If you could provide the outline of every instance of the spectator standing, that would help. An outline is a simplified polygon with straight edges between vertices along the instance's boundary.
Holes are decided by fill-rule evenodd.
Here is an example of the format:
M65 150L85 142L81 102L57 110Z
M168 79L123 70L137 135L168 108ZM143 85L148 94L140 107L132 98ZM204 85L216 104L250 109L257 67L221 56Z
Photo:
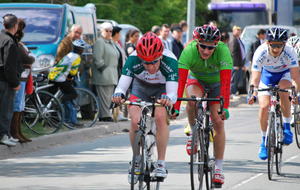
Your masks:
M57 63L66 55L70 52L72 51L72 46L73 48L72 42L75 40L80 39L82 34L83 30L81 26L77 24L73 24L71 28L69 33L61 42L58 47L57 51L56 60L55 58L55 63Z
M230 37L228 33L229 32L222 32L221 35L221 41L226 44L228 45Z
M159 37L162 41L165 49L167 49L171 51L172 51L172 48L171 43L172 42L168 41L169 33L170 33L170 29L169 25L165 24L163 24L160 31L160 35Z
M13 113L13 104L15 92L20 89L20 83L18 73L18 45L14 37L15 33L17 32L18 26L18 21L16 16L12 14L7 14L3 16L3 24L5 29L1 31L0 36L0 48L2 53L0 55L1 56L0 63L0 143L9 146L15 146L16 142L11 138L9 136L9 128Z
M179 26L175 26L171 28L172 36L171 43L172 49L172 51L177 58L178 60L180 56L182 51L183 51L184 47L181 41L182 41L182 30Z
M112 34L112 38L115 44L116 48L117 49L119 54L118 67L118 80L121 76L122 69L124 65L127 58L125 51L121 46L119 42L120 42L120 36L121 38L120 31L123 29L117 26L113 26ZM122 105L121 107L123 111L123 114L120 112L119 107L115 108L116 113L117 111L116 117L118 117L113 119L120 121L125 121L129 120L125 117L127 117L127 111L126 106Z
M119 54L114 43L112 39L112 32L113 28L112 24L108 23L109 22L105 22L101 24L101 37L97 39L94 45L93 56L94 60L92 66L92 83L95 85L100 102L100 116L99 121L113 121L110 113L110 109L111 99L114 89L117 84L118 80L118 68Z
M158 36L160 35L160 30L161 30L160 26L156 25L154 25L153 27L152 25L151 31Z
M136 45L139 38L139 31L135 29L131 29L133 30L129 30L126 36L126 39L125 50L127 58L136 48Z
M34 63L35 59L33 56L29 55L29 51L27 48L21 41L24 35L23 31L26 26L26 25L23 19L18 19L18 29L15 35L15 38L18 43L19 54L18 65L18 70L21 75L20 80L20 85L21 87L16 93L14 100L13 114L10 127L10 133L12 137L19 140L19 142L23 143L27 142L31 142L31 140L27 138L22 134L21 129L21 124L22 112L24 111L25 103L25 92L26 82L28 79L29 75L31 71L31 65Z
M257 37L256 35L257 40L251 44L249 53L249 57L248 57L251 62L254 54L254 53L259 46L265 42L266 38L266 30L262 29L260 29L257 33Z
M127 57L125 52L123 48L121 47L120 40L121 36L120 31L123 29L117 26L113 26L112 35L112 39L115 45L117 50L118 50L119 55L118 66L118 78L120 78L122 69Z
M186 45L187 41L187 32L188 26L186 21L185 20L181 20L183 21L180 21L179 26L181 27L182 31L182 41L183 45Z
M238 90L238 86L239 82L240 80L240 82L244 80L244 75L246 68L244 65L245 65L245 56L246 58L245 52L245 48L243 43L240 38L241 32L241 28L238 26L234 26L232 30L233 37L229 42L229 46L233 60L233 68L231 82L231 93L233 98L235 98L235 96Z

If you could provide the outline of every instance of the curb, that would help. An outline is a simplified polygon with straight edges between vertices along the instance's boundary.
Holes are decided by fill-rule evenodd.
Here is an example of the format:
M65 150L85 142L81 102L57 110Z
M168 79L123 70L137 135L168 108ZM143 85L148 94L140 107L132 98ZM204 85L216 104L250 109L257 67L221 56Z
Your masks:
M64 145L78 142L82 142L92 140L101 137L105 135L111 135L119 133L122 133L124 129L129 129L130 124L129 120L125 122L112 123L104 122L97 122L96 125L91 128L87 128L74 130L66 131L59 133L32 138L32 142L22 144L18 143L16 147L8 147L4 145L0 145L0 160L3 159L12 158L24 154L44 149L50 148L56 146Z
M124 133L124 129L130 129L130 121L122 122L96 122L96 125L90 128L79 129L75 130L66 131L49 135L42 136L34 138L32 138L32 142L20 144L14 147L8 147L4 145L0 145L0 160L9 158L13 158L24 154L34 152L43 149L45 149L57 146L75 143L89 141L103 136L112 135L120 133ZM236 107L241 104L246 102L246 96L242 95L237 99L230 101L230 107L232 108ZM187 114L180 114L179 119L185 118Z

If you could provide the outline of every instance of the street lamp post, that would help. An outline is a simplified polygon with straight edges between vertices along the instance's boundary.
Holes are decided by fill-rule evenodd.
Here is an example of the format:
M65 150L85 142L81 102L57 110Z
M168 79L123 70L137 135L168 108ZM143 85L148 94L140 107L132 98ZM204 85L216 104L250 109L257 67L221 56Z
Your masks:
M195 0L188 0L187 11L187 22L188 26L187 37L186 42L190 41L192 38L192 33L195 26L195 15L196 5Z

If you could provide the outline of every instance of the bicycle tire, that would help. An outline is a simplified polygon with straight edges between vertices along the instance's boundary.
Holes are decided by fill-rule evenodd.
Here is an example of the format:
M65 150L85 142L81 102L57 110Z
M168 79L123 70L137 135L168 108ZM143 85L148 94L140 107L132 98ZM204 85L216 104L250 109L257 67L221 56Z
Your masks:
M276 147L276 152L275 156L276 160L276 171L278 175L281 175L282 162L283 146L283 124L282 117L281 113L277 116L279 116L279 125L276 125L277 129L277 135L276 140L277 138Z
M145 149L144 151L145 145L145 140L143 135L142 134L143 132L139 130L139 131L136 132L135 138L133 146L133 156L131 164L131 185L130 183L131 190L143 190L144 188L144 182L145 164ZM139 162L139 167L140 171L137 178L137 184L134 183L135 179L135 163L136 163ZM137 158L139 155L140 157L139 161L136 160L138 160Z
M64 110L59 100L50 93L45 91L38 91L31 95L26 97L25 102L24 114L22 119L25 126L33 132L39 135L47 135L55 133L62 127L63 123Z
M293 113L294 119L294 125L295 137L297 146L300 150L300 110L299 105L296 105L294 109L294 115Z
M267 141L268 160L268 176L269 180L272 180L273 170L274 163L274 159L275 153L274 155L275 145L275 139L276 141L275 134L275 128L274 130L275 124L275 115L274 113L270 113L269 116L268 130Z
M191 189L194 190L202 190L203 186L204 172L205 161L204 156L204 140L203 131L198 124L197 124L192 127L192 141L191 146L190 165L190 171Z
M214 153L213 148L211 152L209 148L210 143L210 139L211 137L213 141L214 136L213 131L210 125L210 119L209 115L206 115L205 120L205 129L208 131L204 133L205 135L205 157L205 168L204 174L205 172L206 189L209 190L213 189L215 185L221 188L220 184L213 184L213 180L212 179L214 174L215 168L215 162L214 155L209 155Z
M157 153L156 142L155 131L152 131L152 130L148 132L145 138L145 144L146 146L144 150L145 150L146 164L146 168L145 173L144 180L146 184L146 189L149 190L159 190L160 186L160 182L163 181L163 178L154 178L151 174L155 168L155 162L156 162L158 157ZM156 127L153 119L149 119L151 127L151 129L155 128Z
M99 104L98 100L94 94L89 90L88 89L75 87L76 92L78 96L74 101L73 99L73 104L75 108L77 111L77 117L78 121L82 124L82 126L78 126L65 123L64 124L67 128L72 129L83 128L87 128L91 127L95 124L99 117Z

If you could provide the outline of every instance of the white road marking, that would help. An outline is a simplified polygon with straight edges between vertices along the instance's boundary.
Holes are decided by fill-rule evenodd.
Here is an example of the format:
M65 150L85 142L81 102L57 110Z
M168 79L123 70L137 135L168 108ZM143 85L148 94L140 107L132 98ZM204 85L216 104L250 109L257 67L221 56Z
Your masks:
M264 174L266 173L259 173L252 177L239 183L231 188L229 189L236 189L241 186L259 177ZM299 157L300 154L293 156L285 160L284 163L289 162L292 160L297 159L295 158Z

